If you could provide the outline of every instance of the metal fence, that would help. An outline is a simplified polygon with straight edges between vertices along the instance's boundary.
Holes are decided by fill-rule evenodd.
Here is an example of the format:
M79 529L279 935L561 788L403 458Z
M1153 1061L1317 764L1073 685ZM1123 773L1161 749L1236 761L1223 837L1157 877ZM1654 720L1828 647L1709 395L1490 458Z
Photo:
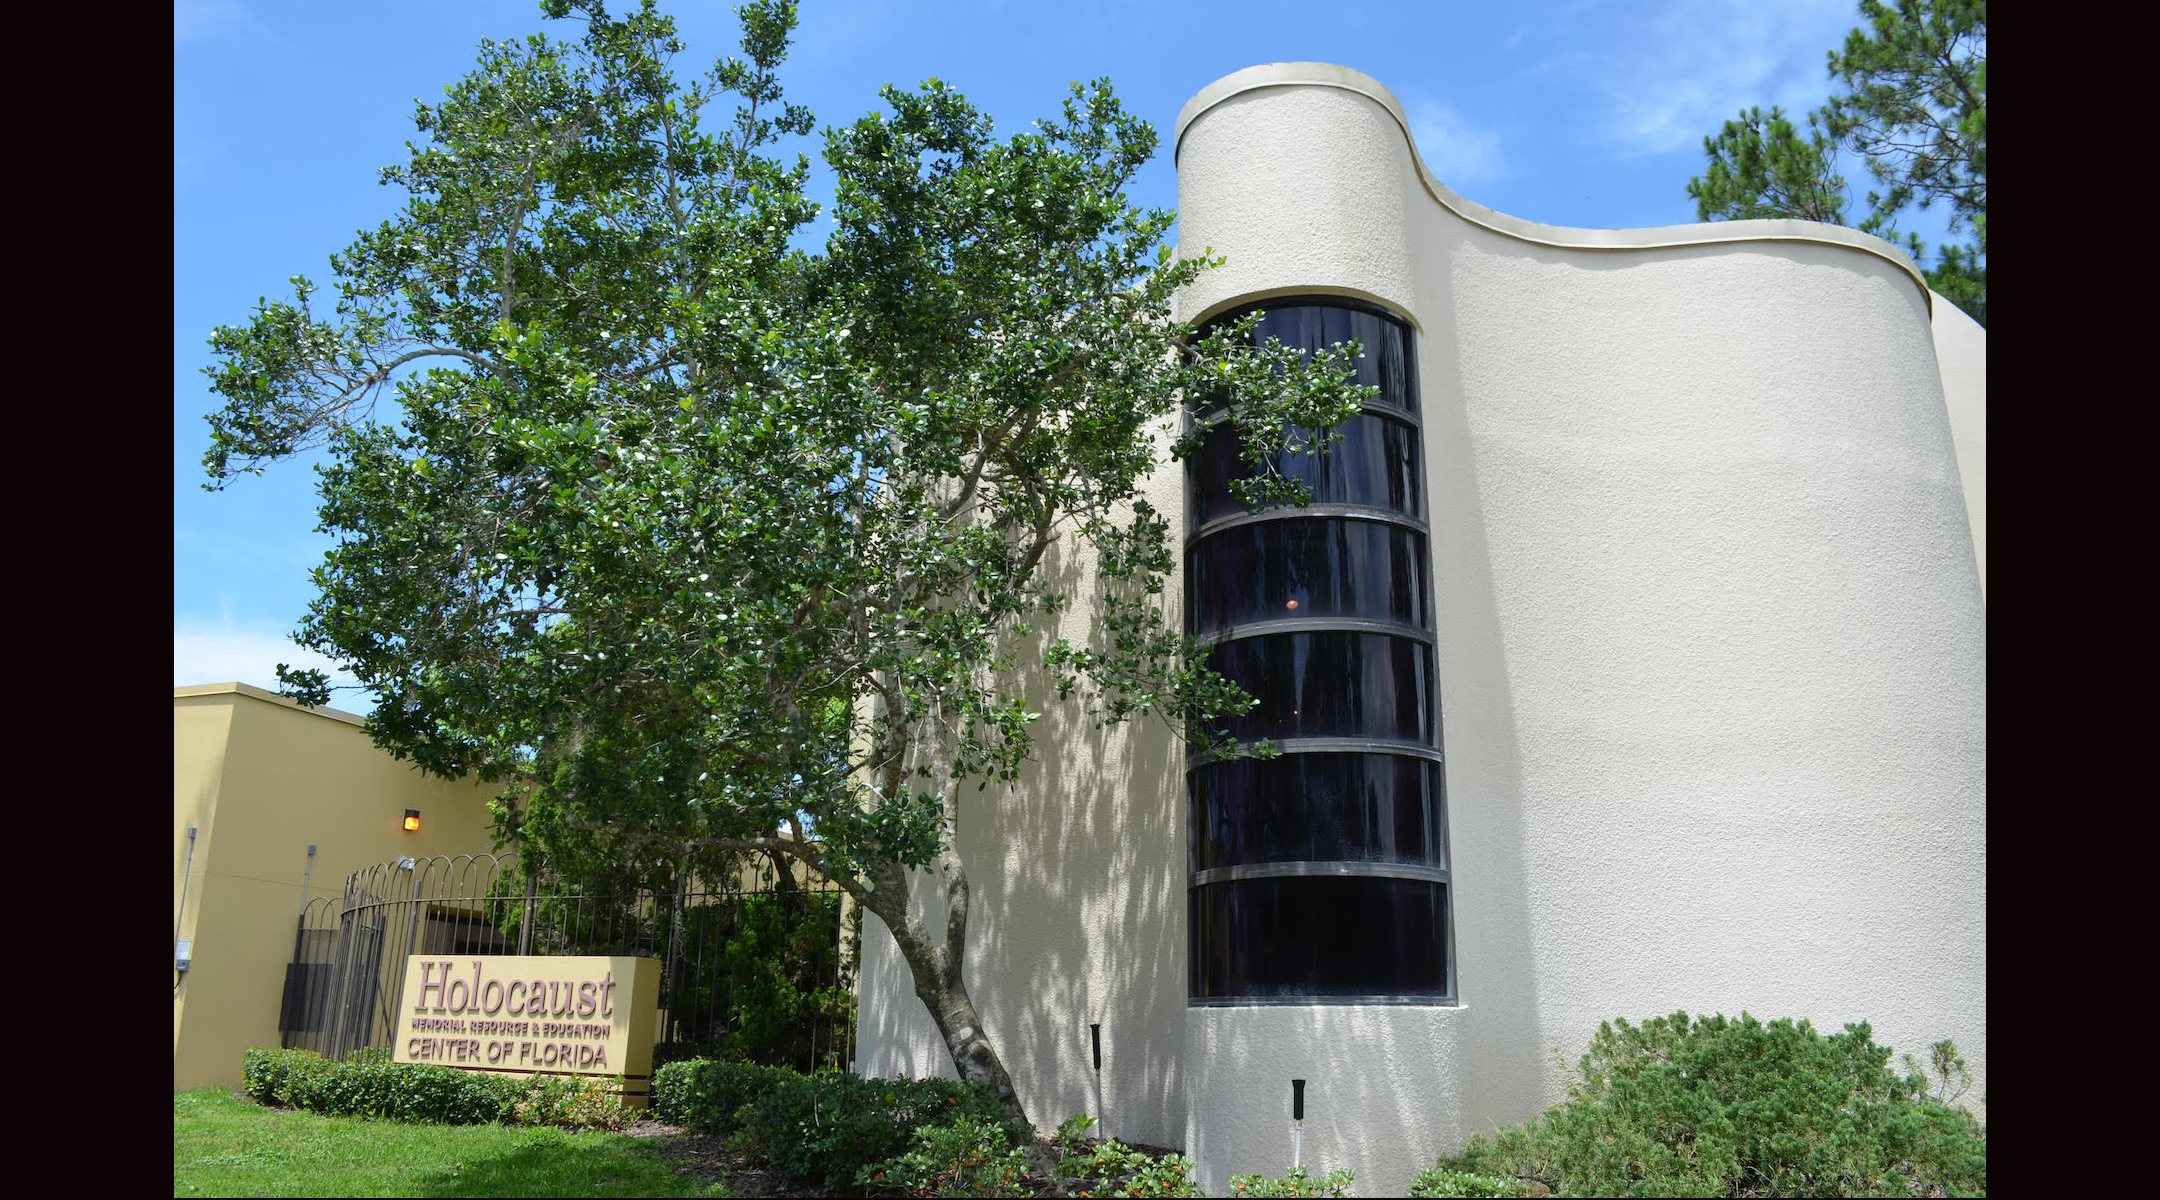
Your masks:
M312 900L300 914L281 1007L282 1044L341 1059L357 1048L390 1044L409 955L622 955L661 959L662 1056L721 1052L805 1070L826 1066L851 1067L854 1053L853 971L860 916L838 887L796 879L789 872L742 873L715 890L684 882L673 891L604 894L515 883L514 854L397 859L353 873L341 898Z

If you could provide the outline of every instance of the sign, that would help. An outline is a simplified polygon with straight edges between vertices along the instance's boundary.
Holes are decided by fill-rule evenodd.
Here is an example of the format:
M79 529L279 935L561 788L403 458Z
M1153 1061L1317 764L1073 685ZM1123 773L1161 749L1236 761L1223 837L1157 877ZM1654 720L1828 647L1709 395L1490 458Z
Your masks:
M392 1060L511 1075L579 1075L624 1078L623 1100L641 1107L649 1100L660 962L642 957L466 956L427 954L408 957Z

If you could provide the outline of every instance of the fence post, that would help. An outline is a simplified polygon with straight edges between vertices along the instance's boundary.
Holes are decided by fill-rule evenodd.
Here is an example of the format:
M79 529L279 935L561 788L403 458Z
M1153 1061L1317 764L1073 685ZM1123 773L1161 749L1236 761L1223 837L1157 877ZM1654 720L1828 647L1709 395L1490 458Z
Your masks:
M347 880L344 898L340 908L337 938L332 955L336 965L334 1010L323 1056L341 1061L347 1049L344 1043L349 1022L349 990L353 985L352 960L357 951L360 894L355 883L361 872L356 870Z
M668 943L666 951L666 985L664 994L667 1004L667 1019L670 1027L677 1022L679 1009L677 991L681 949L682 915L686 899L689 875L687 862L679 866L672 909ZM659 1030L658 1041L673 1041L672 1029Z
M523 956L529 955L532 941L532 926L535 910L536 879L529 873L525 881L523 911L520 927L518 955Z

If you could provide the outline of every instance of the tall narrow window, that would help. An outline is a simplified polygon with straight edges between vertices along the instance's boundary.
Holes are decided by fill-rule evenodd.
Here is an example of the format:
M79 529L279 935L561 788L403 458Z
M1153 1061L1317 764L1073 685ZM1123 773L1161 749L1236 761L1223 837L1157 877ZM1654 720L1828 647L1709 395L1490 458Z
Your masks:
M1267 301L1256 335L1310 352L1353 339L1359 342L1358 381L1381 389L1328 453L1280 455L1272 466L1312 492L1308 507L1253 510L1236 500L1229 486L1248 471L1220 402L1203 402L1195 418L1208 424L1187 473L1186 606L1188 632L1211 643L1208 664L1256 697L1255 708L1208 727L1247 746L1265 739L1280 753L1268 759L1207 753L1188 763L1190 1004L1446 1002L1455 996L1450 938L1450 883L1414 341L1407 322L1368 305L1327 297Z

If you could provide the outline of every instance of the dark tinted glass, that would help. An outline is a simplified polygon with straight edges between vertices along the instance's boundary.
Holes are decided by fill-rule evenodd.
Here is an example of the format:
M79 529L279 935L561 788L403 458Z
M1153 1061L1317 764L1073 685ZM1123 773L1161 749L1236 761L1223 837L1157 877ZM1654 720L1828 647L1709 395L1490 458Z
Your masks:
M1355 361L1356 383L1381 389L1376 402L1416 413L1418 396L1410 334L1406 325L1374 313L1335 306L1286 304L1267 306L1255 330L1255 346L1277 337L1286 345L1308 351L1353 340L1359 343L1363 354ZM1220 410L1223 402L1218 398L1202 402L1202 413Z
M1416 428L1402 422L1366 413L1352 418L1341 427L1342 439L1325 453L1284 453L1276 456L1277 469L1285 476L1302 482L1310 489L1312 502L1370 505L1414 516L1423 516ZM1228 484L1251 474L1240 458L1237 430L1227 421L1208 428L1200 450L1188 464L1190 528L1199 528L1209 520L1250 510L1232 496Z
M1189 994L1193 999L1353 996L1443 996L1449 992L1445 966L1445 886L1431 882L1363 877L1298 877L1243 880L1213 884L1189 890Z
M1426 743L1432 738L1431 653L1425 644L1387 635L1326 631L1266 635L1224 643L1211 650L1207 664L1259 700L1250 712L1221 721L1217 730L1240 741L1302 737L1358 737Z
M1251 864L1299 861L1373 861L1445 866L1441 825L1443 776L1438 763L1414 758L1372 754L1289 754L1267 761L1244 759L1209 763L1188 775L1190 868L1195 871Z
M1424 537L1413 531L1377 522L1340 518L1298 518L1239 526L1213 534L1188 551L1186 612L1192 633L1205 633L1243 623L1313 617L1348 617L1426 625Z

